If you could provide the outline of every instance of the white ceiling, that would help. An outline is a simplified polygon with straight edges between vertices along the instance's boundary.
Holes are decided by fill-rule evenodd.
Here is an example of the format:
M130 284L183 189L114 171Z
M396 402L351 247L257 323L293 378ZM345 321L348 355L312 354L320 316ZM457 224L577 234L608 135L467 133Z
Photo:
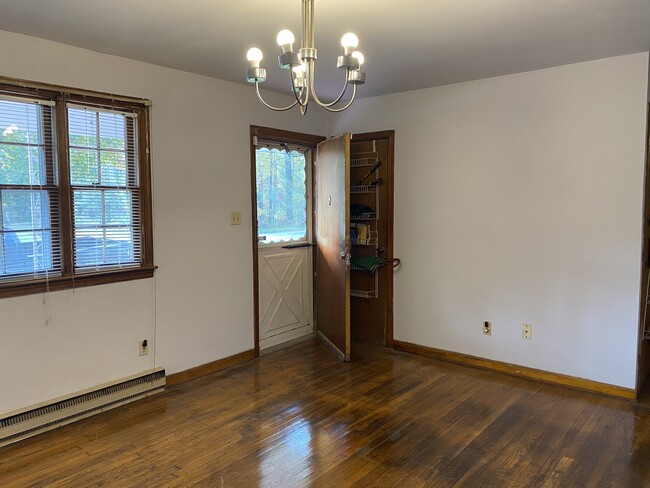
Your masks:
M370 96L459 82L613 56L650 50L650 0L436 0L372 1L316 0L317 87L329 94L336 93L343 74L335 68L341 34L350 31L357 33L366 59L367 84L360 88L360 96ZM269 79L265 88L283 91L288 82L287 72L277 69L275 35L282 28L289 28L300 39L300 0L249 0L231 1L209 0L0 0L0 29L31 35L89 49L242 83L247 65L244 53L254 45L264 50Z

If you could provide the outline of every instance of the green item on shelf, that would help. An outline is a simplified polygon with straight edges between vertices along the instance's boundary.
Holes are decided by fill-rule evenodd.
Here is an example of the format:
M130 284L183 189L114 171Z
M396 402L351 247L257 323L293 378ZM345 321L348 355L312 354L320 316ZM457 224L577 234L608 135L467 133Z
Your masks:
M386 261L383 257L373 256L362 256L358 257L351 257L351 264L360 268L373 272L377 271L380 267L385 265Z

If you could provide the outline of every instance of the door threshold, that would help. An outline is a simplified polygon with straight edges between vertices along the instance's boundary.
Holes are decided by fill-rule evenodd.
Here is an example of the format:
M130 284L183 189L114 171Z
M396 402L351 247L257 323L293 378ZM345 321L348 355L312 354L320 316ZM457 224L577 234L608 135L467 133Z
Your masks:
M262 356L285 348L304 341L311 340L316 338L316 333L312 333L293 339L289 340L285 342L260 350L259 355Z

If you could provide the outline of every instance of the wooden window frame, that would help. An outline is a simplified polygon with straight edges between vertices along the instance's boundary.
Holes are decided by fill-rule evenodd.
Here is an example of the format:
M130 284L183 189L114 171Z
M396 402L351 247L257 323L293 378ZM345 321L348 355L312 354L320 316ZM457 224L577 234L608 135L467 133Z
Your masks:
M54 108L55 120L54 149L56 153L58 179L59 210L58 220L60 226L61 270L56 276L0 283L0 299L61 290L149 278L153 277L155 269L153 251L153 221L150 146L150 101L88 90L58 86L37 82L0 77L0 93L10 95L51 100L56 103ZM74 244L72 214L72 190L70 180L67 113L67 103L86 106L90 108L118 109L131 111L137 114L137 142L139 178L141 256L139 266L120 268L109 268L98 271L86 271L75 273L74 264Z

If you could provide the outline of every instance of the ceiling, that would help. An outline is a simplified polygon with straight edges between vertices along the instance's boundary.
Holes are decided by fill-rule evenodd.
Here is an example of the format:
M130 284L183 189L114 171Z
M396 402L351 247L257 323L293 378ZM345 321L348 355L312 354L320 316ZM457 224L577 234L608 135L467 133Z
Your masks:
M330 96L337 93L343 74L336 69L336 57L340 52L340 37L347 31L354 31L360 38L359 48L366 56L367 84L360 88L359 96L371 96L441 85L650 50L650 0L447 0L373 1L315 0L315 29L318 54L316 83L318 91ZM183 0L55 0L0 0L0 29L31 35L89 49L245 84L246 50L255 45L266 54L261 66L268 68L267 89L283 92L288 83L288 72L279 70L276 59L280 49L274 41L279 29L288 28L300 39L300 0Z

